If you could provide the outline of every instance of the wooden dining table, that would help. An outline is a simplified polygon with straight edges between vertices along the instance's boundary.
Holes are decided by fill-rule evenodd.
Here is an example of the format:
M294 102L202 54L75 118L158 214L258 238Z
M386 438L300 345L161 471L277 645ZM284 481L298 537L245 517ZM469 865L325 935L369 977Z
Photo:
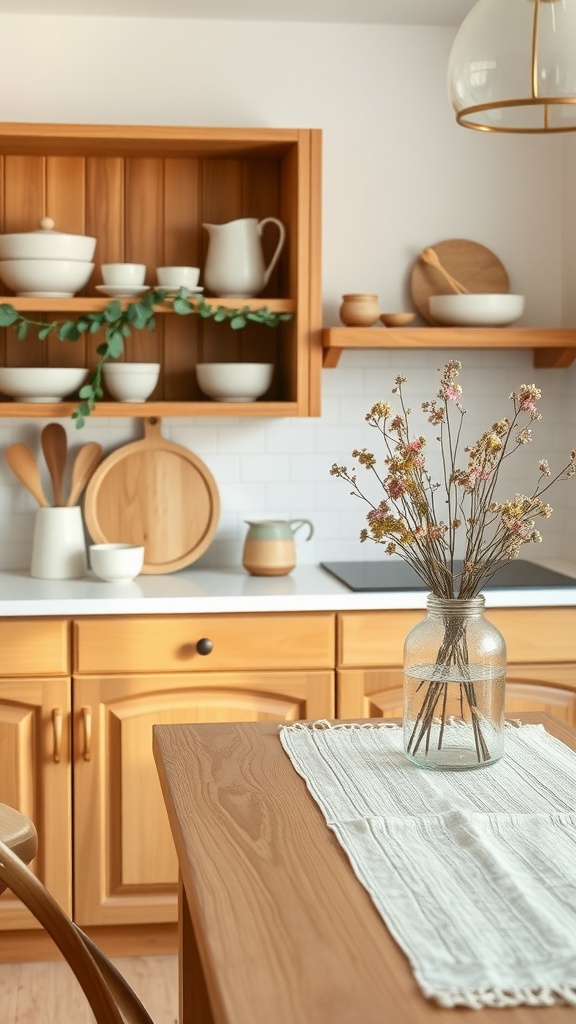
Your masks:
M277 722L233 723L155 725L152 744L180 866L179 934L180 1024L471 1024L547 1024L575 1024L576 1006L562 1006L472 1010L462 1007L446 1009L425 998L416 984L408 961L354 873L346 855L280 744ZM545 714L526 713L514 716L524 722L541 723L551 733L576 751L576 730Z

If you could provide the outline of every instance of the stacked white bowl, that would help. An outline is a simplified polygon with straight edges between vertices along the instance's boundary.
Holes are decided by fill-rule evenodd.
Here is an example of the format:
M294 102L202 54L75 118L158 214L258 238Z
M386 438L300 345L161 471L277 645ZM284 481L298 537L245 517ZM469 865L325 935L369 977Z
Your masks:
M0 278L8 288L18 296L51 297L71 297L86 285L94 267L93 258L97 239L92 237L55 231L53 219L45 217L40 220L40 229L36 231L0 235Z

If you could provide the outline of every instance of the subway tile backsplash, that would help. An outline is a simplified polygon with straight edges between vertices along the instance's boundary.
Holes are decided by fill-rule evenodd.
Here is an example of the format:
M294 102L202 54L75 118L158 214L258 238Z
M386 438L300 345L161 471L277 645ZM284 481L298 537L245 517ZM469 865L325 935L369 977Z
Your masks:
M247 518L308 518L314 523L315 533L310 542L296 534L299 563L382 557L381 546L358 542L367 506L350 495L346 483L329 476L332 463L351 464L351 450L366 447L378 454L379 435L365 425L364 415L376 400L389 400L396 374L407 376L406 394L416 419L422 401L434 397L439 383L436 369L455 354L446 351L407 352L344 352L338 367L322 373L323 408L321 417L309 419L165 419L162 430L165 437L188 448L204 461L218 484L221 502L221 518L214 540L197 565L210 566L240 565ZM540 404L543 420L533 425L533 441L509 460L506 478L501 475L507 496L533 488L539 458L547 458L552 468L562 466L576 445L575 370L533 370L531 352L465 352L460 380L463 386L467 436L473 441L487 427L510 412L509 393L523 383L536 383L544 393ZM0 461L0 569L25 569L29 567L36 502L13 476L2 457ZM556 557L571 553L575 539L576 479L557 485L549 496L555 515L541 524L544 543L523 552L524 557ZM72 421L63 421L68 433L69 465L79 446L89 440L99 440L107 453L142 436L138 419L93 419L79 432ZM20 439L29 444L40 462L45 491L51 494L49 476L40 452L40 433L46 420L0 420L0 448ZM429 465L435 468L433 430L422 416L422 432L427 436Z

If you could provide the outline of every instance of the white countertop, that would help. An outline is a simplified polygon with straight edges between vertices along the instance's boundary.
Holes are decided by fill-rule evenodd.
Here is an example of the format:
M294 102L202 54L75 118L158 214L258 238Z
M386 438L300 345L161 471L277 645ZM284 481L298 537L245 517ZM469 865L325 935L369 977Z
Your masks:
M298 566L290 575L279 577L253 577L240 567L204 570L192 568L168 575L142 575L132 583L109 584L90 577L74 580L34 580L25 570L0 572L0 617L55 616L256 612L280 612L403 609L425 609L425 591L353 593L320 566ZM486 607L527 607L576 605L576 567L558 559L540 563L574 577L574 588L497 589L486 593Z

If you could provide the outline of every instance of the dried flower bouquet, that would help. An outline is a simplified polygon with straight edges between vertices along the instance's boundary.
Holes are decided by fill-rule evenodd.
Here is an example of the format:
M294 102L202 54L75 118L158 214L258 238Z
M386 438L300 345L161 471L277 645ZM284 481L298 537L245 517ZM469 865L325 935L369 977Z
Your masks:
M470 600L510 560L516 558L522 546L542 540L535 520L549 518L553 510L543 496L556 482L576 475L576 449L571 452L569 462L553 476L546 459L539 460L536 482L532 492L499 501L496 492L499 475L510 456L532 440L530 424L542 418L535 405L542 395L537 386L524 384L510 395L512 414L494 423L473 444L463 447L462 428L466 410L462 404L462 388L458 381L461 362L452 359L443 367L437 396L421 405L429 423L438 430L441 480L434 480L426 467L426 437L410 433L411 410L404 399L405 377L397 376L392 394L397 396L399 410L395 412L389 402L377 402L364 419L381 434L384 444L383 461L365 448L351 452L353 457L371 476L384 496L374 502L358 482L357 473L334 463L330 473L352 485L351 493L368 503L367 525L359 539L384 544L387 555L398 555L409 563L434 596L447 600ZM468 661L466 619L447 615L443 641L438 650L430 679L422 680L422 698L408 749L414 754L422 742L429 746L434 725L440 720L440 730L435 730L439 747L442 743L449 687L456 676L460 681L459 703L473 727L479 762L490 758L477 714L474 682L467 674ZM463 554L461 570L456 567L458 541ZM462 450L466 458L460 466Z

